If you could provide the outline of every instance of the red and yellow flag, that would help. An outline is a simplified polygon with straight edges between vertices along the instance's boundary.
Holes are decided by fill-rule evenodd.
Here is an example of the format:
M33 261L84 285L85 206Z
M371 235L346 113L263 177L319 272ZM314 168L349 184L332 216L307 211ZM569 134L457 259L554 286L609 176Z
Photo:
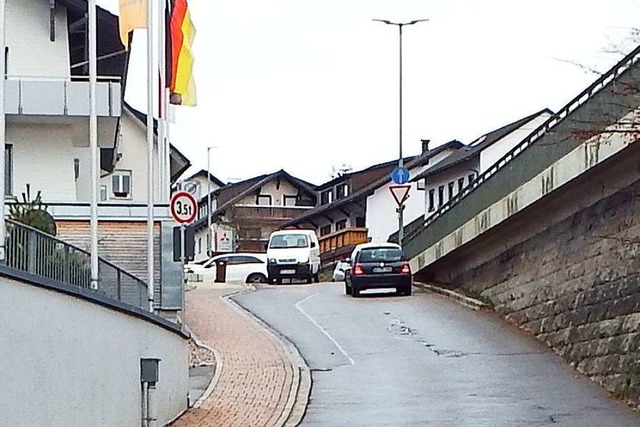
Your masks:
M125 48L128 49L129 33L135 29L140 28L147 28L147 6L148 0L119 0L119 25L121 41Z
M167 83L171 93L171 98L170 103L179 105L195 106L197 102L195 81L193 75L193 66L194 60L192 52L192 47L196 32L190 16L187 0L173 0L169 19L170 23L167 29L167 43L170 43L171 49L169 50L170 56L169 60L167 61L169 76Z

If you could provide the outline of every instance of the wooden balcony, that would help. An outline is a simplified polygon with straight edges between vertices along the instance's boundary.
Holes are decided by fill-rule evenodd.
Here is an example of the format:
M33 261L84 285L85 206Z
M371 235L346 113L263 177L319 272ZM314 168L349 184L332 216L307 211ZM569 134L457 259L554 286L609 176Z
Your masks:
M347 254L357 245L368 241L367 232L368 234L368 228L348 228L323 236L319 238L320 248L321 255L323 262L330 262L336 259L348 256Z
M314 207L290 207L268 206L240 206L236 205L233 209L235 219L256 219L282 221L293 219L305 213Z

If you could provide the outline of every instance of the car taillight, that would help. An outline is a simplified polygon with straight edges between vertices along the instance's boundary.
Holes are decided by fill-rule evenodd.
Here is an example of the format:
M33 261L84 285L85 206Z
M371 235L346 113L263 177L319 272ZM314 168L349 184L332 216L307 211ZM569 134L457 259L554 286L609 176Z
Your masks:
M362 275L363 273L362 266L359 264L355 264L353 271L353 275Z
M408 262L404 262L404 263L401 270L401 274L411 274L411 271L410 266Z

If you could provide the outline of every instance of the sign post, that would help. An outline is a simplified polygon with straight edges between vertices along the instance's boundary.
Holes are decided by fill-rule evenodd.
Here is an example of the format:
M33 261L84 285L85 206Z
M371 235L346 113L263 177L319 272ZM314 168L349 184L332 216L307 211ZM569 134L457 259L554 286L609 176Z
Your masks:
M180 224L180 245L181 251L180 255L182 274L182 308L183 314L185 309L185 296L186 276L185 272L186 254L186 246L185 231L186 225L190 224L195 220L197 213L197 201L191 193L184 191L178 191L171 197L170 207L171 215L174 220Z
M411 186L410 184L405 184L403 185L393 185L389 186L390 191L392 195L398 206L396 210L398 214L399 221L398 242L401 246L402 245L404 234L403 214L405 201L409 198L409 193Z

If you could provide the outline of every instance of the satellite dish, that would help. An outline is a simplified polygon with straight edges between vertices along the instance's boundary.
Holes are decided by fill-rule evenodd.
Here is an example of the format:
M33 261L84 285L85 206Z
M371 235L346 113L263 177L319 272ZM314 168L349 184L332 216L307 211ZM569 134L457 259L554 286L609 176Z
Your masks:
M189 181L188 182L184 182L182 185L183 190L186 191L191 194L194 195L196 194L198 186L196 183Z

